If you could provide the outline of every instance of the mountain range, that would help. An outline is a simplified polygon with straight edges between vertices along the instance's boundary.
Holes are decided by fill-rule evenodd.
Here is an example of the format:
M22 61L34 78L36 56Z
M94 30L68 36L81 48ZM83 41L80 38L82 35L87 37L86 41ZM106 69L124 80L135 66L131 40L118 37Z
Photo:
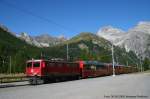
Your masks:
M98 36L95 34L88 32L83 32L79 34L64 42L55 46L51 47L49 47L45 48L45 52L49 54L47 55L51 55L51 57L61 58L66 59L66 54L67 46L68 44L68 48L69 60L73 61L76 60L98 60L102 62L112 63L112 53L111 48L112 50L112 46L111 42L103 38ZM114 45L115 57L115 63L118 64L122 64L126 65L127 64L127 60L130 64L131 65L137 65L138 61L139 61L135 54L132 51L126 52L125 49L115 46Z
M114 48L115 63L118 64L128 65L139 66L138 64L140 63L139 58L141 57L144 59L146 56L148 59L147 63L149 64L150 54L150 23L148 22L140 22L133 28L126 32L120 29L109 26L102 27L96 34L88 32L82 32L68 40L63 37L53 37L47 34L45 34L37 36L31 36L26 33L22 33L18 35L12 32L6 27L4 25L0 25L0 69L0 73L8 73L9 71L9 58L11 57L12 63L11 61L12 67L12 72L23 72L25 69L25 64L26 60L34 58L37 59L42 57L45 58L49 59L60 58L66 60L67 58L67 44L68 46L68 51L69 61L84 60L98 60L102 62L112 63L112 58L111 53L112 43L115 45Z
M50 59L59 58L66 60L67 58L67 44L68 46L68 52L69 60L67 61L87 60L98 60L102 62L112 63L111 48L111 42L103 38L98 36L95 34L86 32L82 33L80 33L77 35L68 40L60 39L59 37L59 40L63 40L62 42L58 43L54 43L54 45L47 47L39 47L33 44L33 42L39 43L40 40L43 40L40 42L46 43L50 42L49 39L48 35L44 36L41 36L41 38L48 38L47 40L43 39L37 40L40 38L38 37L32 37L26 34L27 33L23 33L21 34L25 37L23 39L19 36L14 35L14 33L10 32L2 27L0 27L0 73L8 73L10 70L10 60L11 58L11 63L12 73L20 72L24 72L25 68L26 61L29 59L36 59L43 58ZM115 46L114 45L115 55L115 63L118 64L122 64L126 65L127 64L135 66L138 62L139 61L135 54L131 51L127 52L122 48ZM57 40L53 41L56 42Z
M145 57L150 58L150 22L146 22L142 21L144 22L139 22L136 26L130 29L126 32L120 29L112 27L113 26L107 26L100 28L100 29L97 33L97 35L104 38L113 43L113 44L122 48L125 48L127 52L131 51L135 52L137 56L142 58L143 60Z
M144 59L145 57L150 58L150 22L149 22L144 21L140 22L135 26L127 31L124 31L120 29L112 27L113 26L107 26L100 28L98 32L97 33L96 32L97 36L102 37L107 40L114 44L114 45L118 46L122 48L125 48L127 52L132 51L140 58ZM54 46L58 44L62 43L66 41L65 37L53 37L48 34L45 34L37 36L30 36L26 33L21 33L18 37L23 40L32 45L39 47L49 47Z
M33 46L18 38L15 34L11 32L6 28L0 26L0 73L10 73L10 63L11 65L11 73L15 73L22 72L25 70L26 62L29 59L35 58L39 58L41 53L42 49L35 46Z
M56 45L61 43L65 41L66 39L63 37L53 37L48 34L44 34L37 36L31 36L26 33L23 32L18 35L16 36L22 40L26 41L28 44L33 45L39 47L48 47Z

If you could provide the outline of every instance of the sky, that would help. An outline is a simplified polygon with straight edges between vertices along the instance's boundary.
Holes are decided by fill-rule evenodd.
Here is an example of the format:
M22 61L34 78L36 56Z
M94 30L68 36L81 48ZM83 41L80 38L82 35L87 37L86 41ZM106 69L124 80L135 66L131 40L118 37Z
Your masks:
M32 36L35 36L43 34L47 34L58 37L60 36L64 36L68 38L72 37L80 33L81 32L89 32L96 33L101 27L105 26L110 25L117 28L120 28L125 31L133 27L141 21L150 21L150 0L0 0L0 24L2 24L9 28L12 32L18 33L25 32Z

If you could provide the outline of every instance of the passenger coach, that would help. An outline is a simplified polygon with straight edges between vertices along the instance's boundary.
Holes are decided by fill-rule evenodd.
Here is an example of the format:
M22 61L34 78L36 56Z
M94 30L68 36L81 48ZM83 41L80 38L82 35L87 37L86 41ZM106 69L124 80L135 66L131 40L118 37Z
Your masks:
M72 62L58 61L54 61L42 59L36 60L33 59L26 62L27 66L26 67L26 74L29 79L30 84L39 84L51 81L55 81L62 80L60 81L68 80L92 77L104 76L108 75L112 75L112 64L108 63L103 63L96 61L80 61ZM115 73L118 74L129 73L138 71L136 70L138 69L130 66L119 65L115 65Z

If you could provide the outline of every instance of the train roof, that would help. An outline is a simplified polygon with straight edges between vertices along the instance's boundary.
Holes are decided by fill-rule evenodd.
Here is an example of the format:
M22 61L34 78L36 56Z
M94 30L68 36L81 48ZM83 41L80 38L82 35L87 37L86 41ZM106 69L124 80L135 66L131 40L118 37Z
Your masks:
M50 62L54 63L52 62L61 63L75 63L77 62L73 62L63 61L65 60L61 61L57 60L52 60L40 59L34 59L26 61L29 62L36 62L45 61Z
M98 65L104 65L106 64L98 61L83 61L83 64L87 64Z
M78 62L83 62L83 64L88 65L89 64L89 65L113 65L112 63L104 63L99 61L77 61L77 62L68 62L68 61L64 61L64 60L63 61L57 61L57 60L46 60L46 59L32 59L32 60L28 60L27 62L40 62L40 61L48 61L48 62L62 62L62 63L78 63ZM115 64L114 66L125 66L125 67L128 67L128 66L125 66L125 65ZM129 67L130 67L130 66Z
M27 60L27 62L34 62L32 61L36 62L39 62L43 60L41 59L33 59L31 60Z
M120 66L124 67L126 65L115 64L113 65L115 66ZM110 63L104 63L107 65L112 65L114 64Z

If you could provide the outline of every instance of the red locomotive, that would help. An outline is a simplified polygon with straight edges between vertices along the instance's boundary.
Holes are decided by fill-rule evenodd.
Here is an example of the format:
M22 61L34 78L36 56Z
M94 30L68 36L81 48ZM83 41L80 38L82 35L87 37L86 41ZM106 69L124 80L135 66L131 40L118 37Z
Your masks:
M31 60L27 61L26 72L27 77L29 77L29 80L30 84L36 84L43 83L49 81L59 80L74 79L86 78L91 77L95 77L108 75L112 75L112 64L106 63L102 63L95 61L83 61L71 62L57 61L53 61L41 59L39 60ZM116 65L115 66L115 73L118 74L129 73L138 71L137 70L137 69L130 66Z

